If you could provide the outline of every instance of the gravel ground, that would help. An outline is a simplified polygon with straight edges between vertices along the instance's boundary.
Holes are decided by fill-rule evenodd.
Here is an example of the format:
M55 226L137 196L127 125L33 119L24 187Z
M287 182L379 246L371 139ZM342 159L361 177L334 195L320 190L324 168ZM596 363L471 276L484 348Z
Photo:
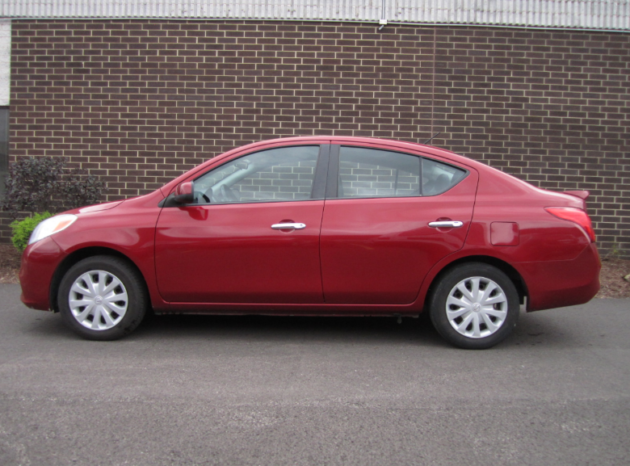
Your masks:
M630 297L630 260L626 260L617 258L605 258L602 262L602 270L600 274L601 288L597 296L600 298L626 298ZM18 274L20 263L20 255L12 244L0 244L0 283L19 283Z
M20 265L20 258L21 256L12 244L0 244L0 283L19 283L18 277L18 273Z

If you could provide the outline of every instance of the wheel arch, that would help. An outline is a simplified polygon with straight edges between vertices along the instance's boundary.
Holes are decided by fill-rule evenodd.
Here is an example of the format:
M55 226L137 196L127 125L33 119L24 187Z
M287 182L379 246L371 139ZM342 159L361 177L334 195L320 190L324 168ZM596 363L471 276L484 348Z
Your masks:
M142 280L142 284L148 297L150 297L146 279L138 266L126 255L114 249L98 246L100 247L89 247L76 250L70 254L60 263L55 272L51 281L49 301L51 309L55 312L59 312L58 303L58 294L61 281L68 270L77 263L86 258L97 256L106 256L115 257L124 261L135 271Z
M428 309L428 305L435 288L443 276L451 270L467 263L484 263L495 267L504 273L512 282L516 288L519 296L519 302L524 305L529 294L526 284L521 274L512 266L508 263L495 257L482 255L473 255L464 257L457 259L443 267L440 271L433 279L427 290L424 300L423 307L423 311Z

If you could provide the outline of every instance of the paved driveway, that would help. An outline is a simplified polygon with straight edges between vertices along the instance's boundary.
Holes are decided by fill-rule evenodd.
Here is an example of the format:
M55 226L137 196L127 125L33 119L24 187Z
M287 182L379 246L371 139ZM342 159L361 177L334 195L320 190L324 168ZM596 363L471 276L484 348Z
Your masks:
M83 342L63 327L59 316L27 309L20 304L18 285L0 285L0 465L195 465L200 464L251 465L489 465L611 465L628 464L630 450L630 300L596 300L587 305L523 315L516 335L494 349L476 352L453 349L442 342L428 324L409 319L398 325L394 319L336 319L240 317L157 317L126 340L110 343Z

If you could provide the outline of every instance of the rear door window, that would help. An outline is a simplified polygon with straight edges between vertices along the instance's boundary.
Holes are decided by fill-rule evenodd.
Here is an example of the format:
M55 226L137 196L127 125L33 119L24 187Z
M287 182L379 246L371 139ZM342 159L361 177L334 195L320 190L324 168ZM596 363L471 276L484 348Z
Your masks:
M338 198L400 197L416 196L420 195L420 173L421 167L419 157L402 153L389 151L355 147L340 147L339 159Z
M442 194L458 184L467 174L466 170L431 159L398 152L368 148L342 146L339 150L339 168L337 182L337 198L376 198L430 196Z

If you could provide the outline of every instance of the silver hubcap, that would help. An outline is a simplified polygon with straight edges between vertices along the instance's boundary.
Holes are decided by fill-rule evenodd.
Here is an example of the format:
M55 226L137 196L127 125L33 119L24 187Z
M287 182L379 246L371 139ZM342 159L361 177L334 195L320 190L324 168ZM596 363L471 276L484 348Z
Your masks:
M69 297L69 306L73 316L81 325L89 329L100 331L109 329L117 325L123 318L127 310L129 299L125 287L117 277L109 272L100 270L95 270L84 273L75 280L70 290Z
M470 338L482 338L490 336L501 328L507 316L508 302L504 292L498 284L486 277L469 277L456 284L450 292L446 304L446 311L448 320L451 326L460 334Z

